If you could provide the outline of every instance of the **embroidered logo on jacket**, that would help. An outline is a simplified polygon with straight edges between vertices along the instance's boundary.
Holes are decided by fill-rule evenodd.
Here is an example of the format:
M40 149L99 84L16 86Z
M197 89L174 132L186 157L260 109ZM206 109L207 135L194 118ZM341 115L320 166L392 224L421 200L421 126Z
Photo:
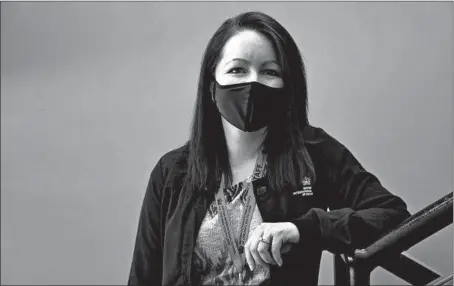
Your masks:
M311 179L308 177L304 177L302 181L303 188L304 189L293 192L293 195L310 196L314 195L313 194L311 184Z

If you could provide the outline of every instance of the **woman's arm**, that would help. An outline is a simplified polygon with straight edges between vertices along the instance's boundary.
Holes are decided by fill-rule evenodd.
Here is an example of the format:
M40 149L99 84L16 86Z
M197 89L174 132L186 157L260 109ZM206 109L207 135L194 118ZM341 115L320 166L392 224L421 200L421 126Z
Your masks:
M321 155L327 170L331 170L329 176L332 182L332 187L329 194L331 203L329 212L316 208L312 209L301 217L292 221L296 226L300 234L300 241L319 241L323 249L335 253L350 253L356 249L366 247L382 235L396 226L405 219L410 216L405 203L402 199L386 190L375 176L365 170L351 152L335 139L329 136L327 140L323 143Z
M137 233L130 272L128 281L128 285L162 285L162 258L161 235L160 225L161 209L161 194L164 182L164 178L162 164L162 158L156 165L151 173L144 197L140 214Z

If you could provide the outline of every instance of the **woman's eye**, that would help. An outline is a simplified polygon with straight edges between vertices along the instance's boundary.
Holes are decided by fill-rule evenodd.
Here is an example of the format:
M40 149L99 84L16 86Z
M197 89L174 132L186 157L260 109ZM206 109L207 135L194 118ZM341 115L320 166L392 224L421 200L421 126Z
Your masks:
M265 69L264 74L271 76L277 77L281 75L276 71L274 70L266 70Z
M243 68L233 68L229 70L228 73L238 74L239 73L244 73L247 71Z

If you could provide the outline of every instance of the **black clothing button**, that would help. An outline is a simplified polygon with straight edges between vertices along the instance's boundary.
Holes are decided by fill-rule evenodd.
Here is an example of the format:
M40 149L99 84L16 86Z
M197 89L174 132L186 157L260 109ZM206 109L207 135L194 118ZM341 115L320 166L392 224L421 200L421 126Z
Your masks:
M257 194L260 196L264 196L266 193L267 192L266 187L262 186L263 187L259 187L257 191Z

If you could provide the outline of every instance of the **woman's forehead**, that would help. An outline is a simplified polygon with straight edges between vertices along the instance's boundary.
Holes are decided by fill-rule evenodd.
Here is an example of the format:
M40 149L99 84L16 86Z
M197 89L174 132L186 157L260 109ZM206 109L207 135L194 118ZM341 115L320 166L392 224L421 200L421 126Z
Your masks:
M270 40L263 35L255 31L247 30L239 33L233 36L228 40L223 48L221 56L220 62L225 64L235 59L241 59L246 60L250 62L255 62L276 61L276 54L274 50L273 46Z

